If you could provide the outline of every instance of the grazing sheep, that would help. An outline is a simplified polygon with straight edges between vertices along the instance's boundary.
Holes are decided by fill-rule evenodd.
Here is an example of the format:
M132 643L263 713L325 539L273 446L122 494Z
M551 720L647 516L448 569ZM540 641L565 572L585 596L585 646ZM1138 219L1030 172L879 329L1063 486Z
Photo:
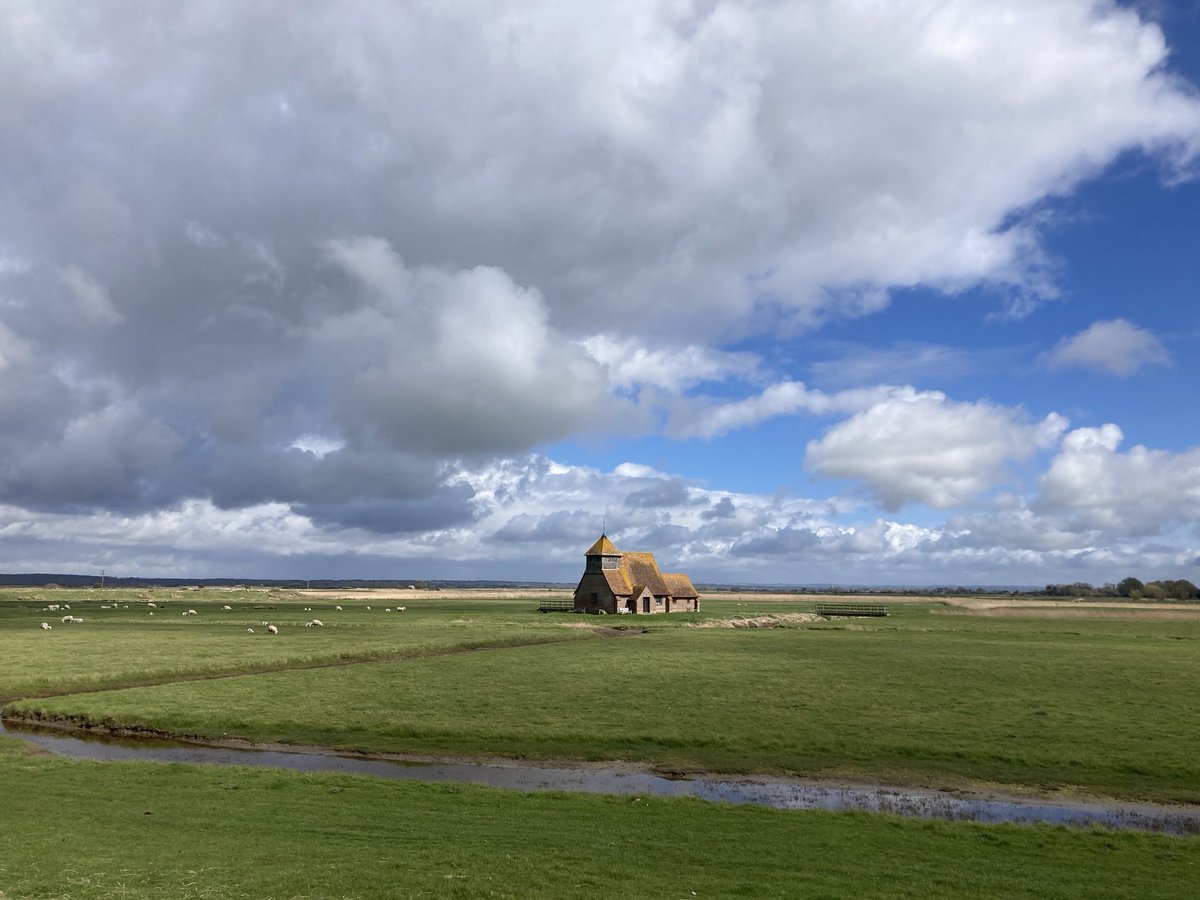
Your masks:
M46 631L52 630L52 626L51 626L46 622L42 622L40 625L41 630Z
M265 620L260 623L260 624L265 627L269 625L269 623Z
M62 607L63 609L70 610L71 608L69 604L63 604Z
M307 622L305 627L323 627L323 622L318 619L314 619L308 622Z
M387 613L391 613L393 609L389 608L385 608L384 612Z
M48 611L60 611L60 604L50 604L47 608Z
M370 611L371 609L371 607L370 606L366 606L366 610Z
M268 634L274 635L278 635L278 628L274 625L268 625L267 630Z
M338 605L334 608L338 611L342 611L342 607L339 605Z
M228 605L223 605L223 610L227 611L231 611L232 607Z
M73 619L73 615L67 615L62 617L61 622L65 624L71 623Z
M153 603L155 602L150 602L147 607L152 609L157 608L157 604Z
M397 608L397 611L404 612L402 611L406 611L406 607L402 606Z
M247 628L247 633L249 634L253 634L255 633L253 628Z
M188 609L184 615L193 616L197 615L197 614L196 610L192 609Z

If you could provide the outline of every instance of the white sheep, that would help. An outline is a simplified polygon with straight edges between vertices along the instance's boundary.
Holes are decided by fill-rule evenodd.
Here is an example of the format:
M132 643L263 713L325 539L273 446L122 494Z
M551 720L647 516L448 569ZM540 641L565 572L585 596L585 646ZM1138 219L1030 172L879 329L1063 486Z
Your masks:
M338 611L342 611L342 607L339 605L338 605L334 608Z
M69 604L63 604L62 608L68 610L72 609L71 608Z
M268 625L267 630L268 634L274 635L278 635L278 628L274 625Z
M152 609L157 608L157 604L153 602L149 602L147 607Z
M308 622L307 622L305 627L323 627L323 622L318 619L314 619Z
M228 605L223 605L223 610L227 611L231 611L232 607Z
M269 623L265 620L260 623L260 624L265 627L269 625Z
M48 611L59 611L61 607L59 604L50 604L47 608Z
M403 612L406 611L406 607L402 606L397 608L397 611Z
M389 608L385 608L384 612L387 613L391 613L393 609Z
M249 634L253 634L255 633L253 628L247 628L247 633Z
M70 623L74 620L72 615L67 615L62 617L61 621L64 625Z
M40 625L41 630L46 631L52 630L52 626L46 622L42 622Z
M190 609L184 614L189 616L193 616L197 615L197 614L196 610L192 609Z

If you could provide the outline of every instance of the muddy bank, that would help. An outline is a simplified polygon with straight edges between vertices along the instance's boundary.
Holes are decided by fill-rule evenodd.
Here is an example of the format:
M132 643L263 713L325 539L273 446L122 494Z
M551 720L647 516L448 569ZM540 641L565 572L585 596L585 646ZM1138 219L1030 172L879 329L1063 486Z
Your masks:
M986 823L1049 824L1153 831L1181 835L1200 835L1200 807L1092 800L1068 800L977 792L903 788L887 785L792 778L735 778L704 775L672 776L654 772L651 767L628 764L529 763L516 761L417 757L394 754L353 754L322 748L176 738L143 730L106 728L67 722L24 722L0 713L0 733L20 738L60 756L101 761L147 761L282 768L294 771L342 773L411 781L465 783L522 791L559 791L633 796L688 797L717 802L763 805L784 810L868 811L913 817Z

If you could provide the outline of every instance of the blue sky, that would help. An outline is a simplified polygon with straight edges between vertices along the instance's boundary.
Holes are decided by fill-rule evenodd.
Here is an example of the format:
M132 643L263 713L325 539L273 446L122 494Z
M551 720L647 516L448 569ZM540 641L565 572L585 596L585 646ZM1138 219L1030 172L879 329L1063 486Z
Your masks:
M157 11L126 4L13 3L0 12L0 158L11 179L0 201L0 570L191 576L572 579L603 521L618 547L653 551L665 565L709 582L1034 584L1200 576L1200 420L1191 362L1200 350L1200 3L1045 2L892 3L614 2L601 9L463 1L420 12L383 3L213 2Z

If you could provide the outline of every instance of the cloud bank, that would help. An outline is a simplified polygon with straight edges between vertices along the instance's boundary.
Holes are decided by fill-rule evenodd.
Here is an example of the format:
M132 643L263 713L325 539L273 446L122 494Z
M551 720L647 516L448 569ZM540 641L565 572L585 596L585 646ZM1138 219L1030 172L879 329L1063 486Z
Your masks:
M1007 314L1025 314L1058 292L1037 213L1131 151L1148 155L1172 178L1185 176L1200 147L1200 99L1169 70L1162 32L1112 2L893 4L614 1L589 11L586 28L571 11L525 2L411 5L316 2L285 11L264 0L218 0L179 7L16 0L0 10L0 164L9 177L0 198L0 501L10 513L8 533L56 547L48 522L87 546L90 521L109 548L124 543L115 522L159 545L162 569L219 559L228 528L288 535L295 545L265 541L259 561L299 552L381 553L464 562L485 542L548 537L599 498L588 491L494 522L501 494L520 496L524 461L558 442L597 435L712 440L789 416L837 420L807 448L807 466L818 475L853 480L888 513L914 503L947 510L987 495L1066 427L1056 416L1037 424L1011 409L920 392L885 377L830 393L809 387L762 349L774 339L882 310L900 288L994 287ZM694 486L671 487L695 520L667 515L635 535L740 569L766 527L782 546L804 546L807 523L766 517L767 499L697 502ZM1052 352L1053 360L1128 374L1162 356L1153 336L1119 320L1096 325ZM859 546L917 546L896 523L839 539ZM14 550L10 567L52 559ZM183 525L183 509L213 526Z

